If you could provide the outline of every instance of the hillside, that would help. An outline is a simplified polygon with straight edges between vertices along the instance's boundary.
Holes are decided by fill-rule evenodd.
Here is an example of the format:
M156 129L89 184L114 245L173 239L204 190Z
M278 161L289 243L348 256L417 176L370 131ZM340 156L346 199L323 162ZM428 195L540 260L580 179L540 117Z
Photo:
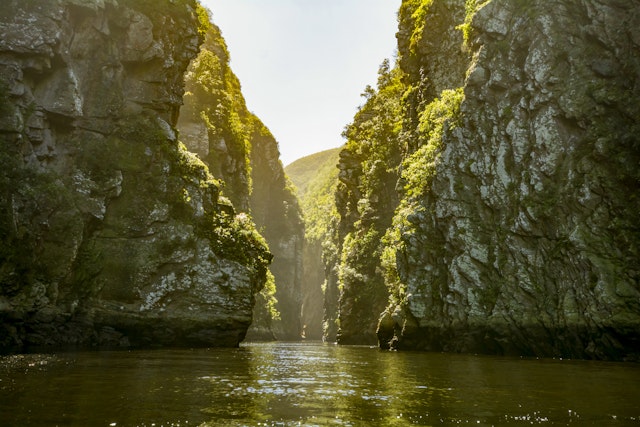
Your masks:
M334 148L309 155L296 160L285 167L285 171L296 188L296 193L300 200L303 200L307 192L309 185L320 180L325 176L330 175L337 166L338 156L341 148Z
M332 299L331 294L324 294L322 290L325 286L325 269L323 249L323 243L327 240L332 221L337 217L334 199L335 189L338 182L338 172L337 165L341 148L316 153L297 160L286 167L285 171L296 188L305 223L305 244L303 254L303 274L305 278L302 291L303 304L302 321L305 326L305 336L309 339L320 339L324 337L324 332L333 321L325 322L325 305L330 303L322 303L327 298Z

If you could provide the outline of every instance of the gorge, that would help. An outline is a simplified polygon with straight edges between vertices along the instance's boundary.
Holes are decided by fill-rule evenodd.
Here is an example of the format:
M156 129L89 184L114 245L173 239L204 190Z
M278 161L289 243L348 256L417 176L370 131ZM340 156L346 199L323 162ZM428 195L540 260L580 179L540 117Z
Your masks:
M380 64L377 86L365 88L363 104L344 132L345 146L301 159L283 169L276 136L247 107L220 29L210 22L216 18L194 0L9 0L0 5L0 287L0 352L75 347L234 347L244 340L319 340L405 350L636 361L640 358L640 199L640 7L633 2L614 0L546 0L539 2L504 0L403 0L398 15L398 57Z

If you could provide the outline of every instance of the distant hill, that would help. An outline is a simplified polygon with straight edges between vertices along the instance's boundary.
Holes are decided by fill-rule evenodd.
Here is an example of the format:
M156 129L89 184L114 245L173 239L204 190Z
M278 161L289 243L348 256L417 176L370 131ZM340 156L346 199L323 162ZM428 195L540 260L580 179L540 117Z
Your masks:
M323 151L298 159L285 167L285 171L296 188L299 199L302 200L306 194L310 184L319 180L323 177L335 173L337 177L337 165L341 148L336 148Z
M318 304L319 301L325 301L326 297L322 289L325 278L325 268L323 260L323 243L329 239L331 225L337 221L333 219L338 217L334 196L338 180L338 167L340 148L335 148L304 157L292 163L285 168L286 173L296 188L298 199L302 208L305 225L305 240L303 260L303 267L305 280L303 286L303 303L302 318L306 339L323 339L324 304Z

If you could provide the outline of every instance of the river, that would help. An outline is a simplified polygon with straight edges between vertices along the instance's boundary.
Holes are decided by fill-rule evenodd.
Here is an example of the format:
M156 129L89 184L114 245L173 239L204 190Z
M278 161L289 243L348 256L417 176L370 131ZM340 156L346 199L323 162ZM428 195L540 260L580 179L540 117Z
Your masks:
M243 344L239 349L200 349L91 352L0 356L0 426L350 426L461 425L489 426L514 425L572 425L615 426L640 425L640 364L544 359L529 359L433 353L385 352L374 348L313 343Z

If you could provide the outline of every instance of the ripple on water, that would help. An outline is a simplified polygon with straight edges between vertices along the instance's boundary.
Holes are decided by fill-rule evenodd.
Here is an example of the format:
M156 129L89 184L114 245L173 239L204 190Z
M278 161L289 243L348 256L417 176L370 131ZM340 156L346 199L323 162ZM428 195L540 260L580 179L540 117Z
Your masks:
M593 425L624 426L639 423L640 366L627 364L534 360L421 353L389 353L367 348L285 344L245 345L239 349L172 350L7 356L0 358L0 425L27 427L49 425L82 426L202 426L292 426L517 425Z

